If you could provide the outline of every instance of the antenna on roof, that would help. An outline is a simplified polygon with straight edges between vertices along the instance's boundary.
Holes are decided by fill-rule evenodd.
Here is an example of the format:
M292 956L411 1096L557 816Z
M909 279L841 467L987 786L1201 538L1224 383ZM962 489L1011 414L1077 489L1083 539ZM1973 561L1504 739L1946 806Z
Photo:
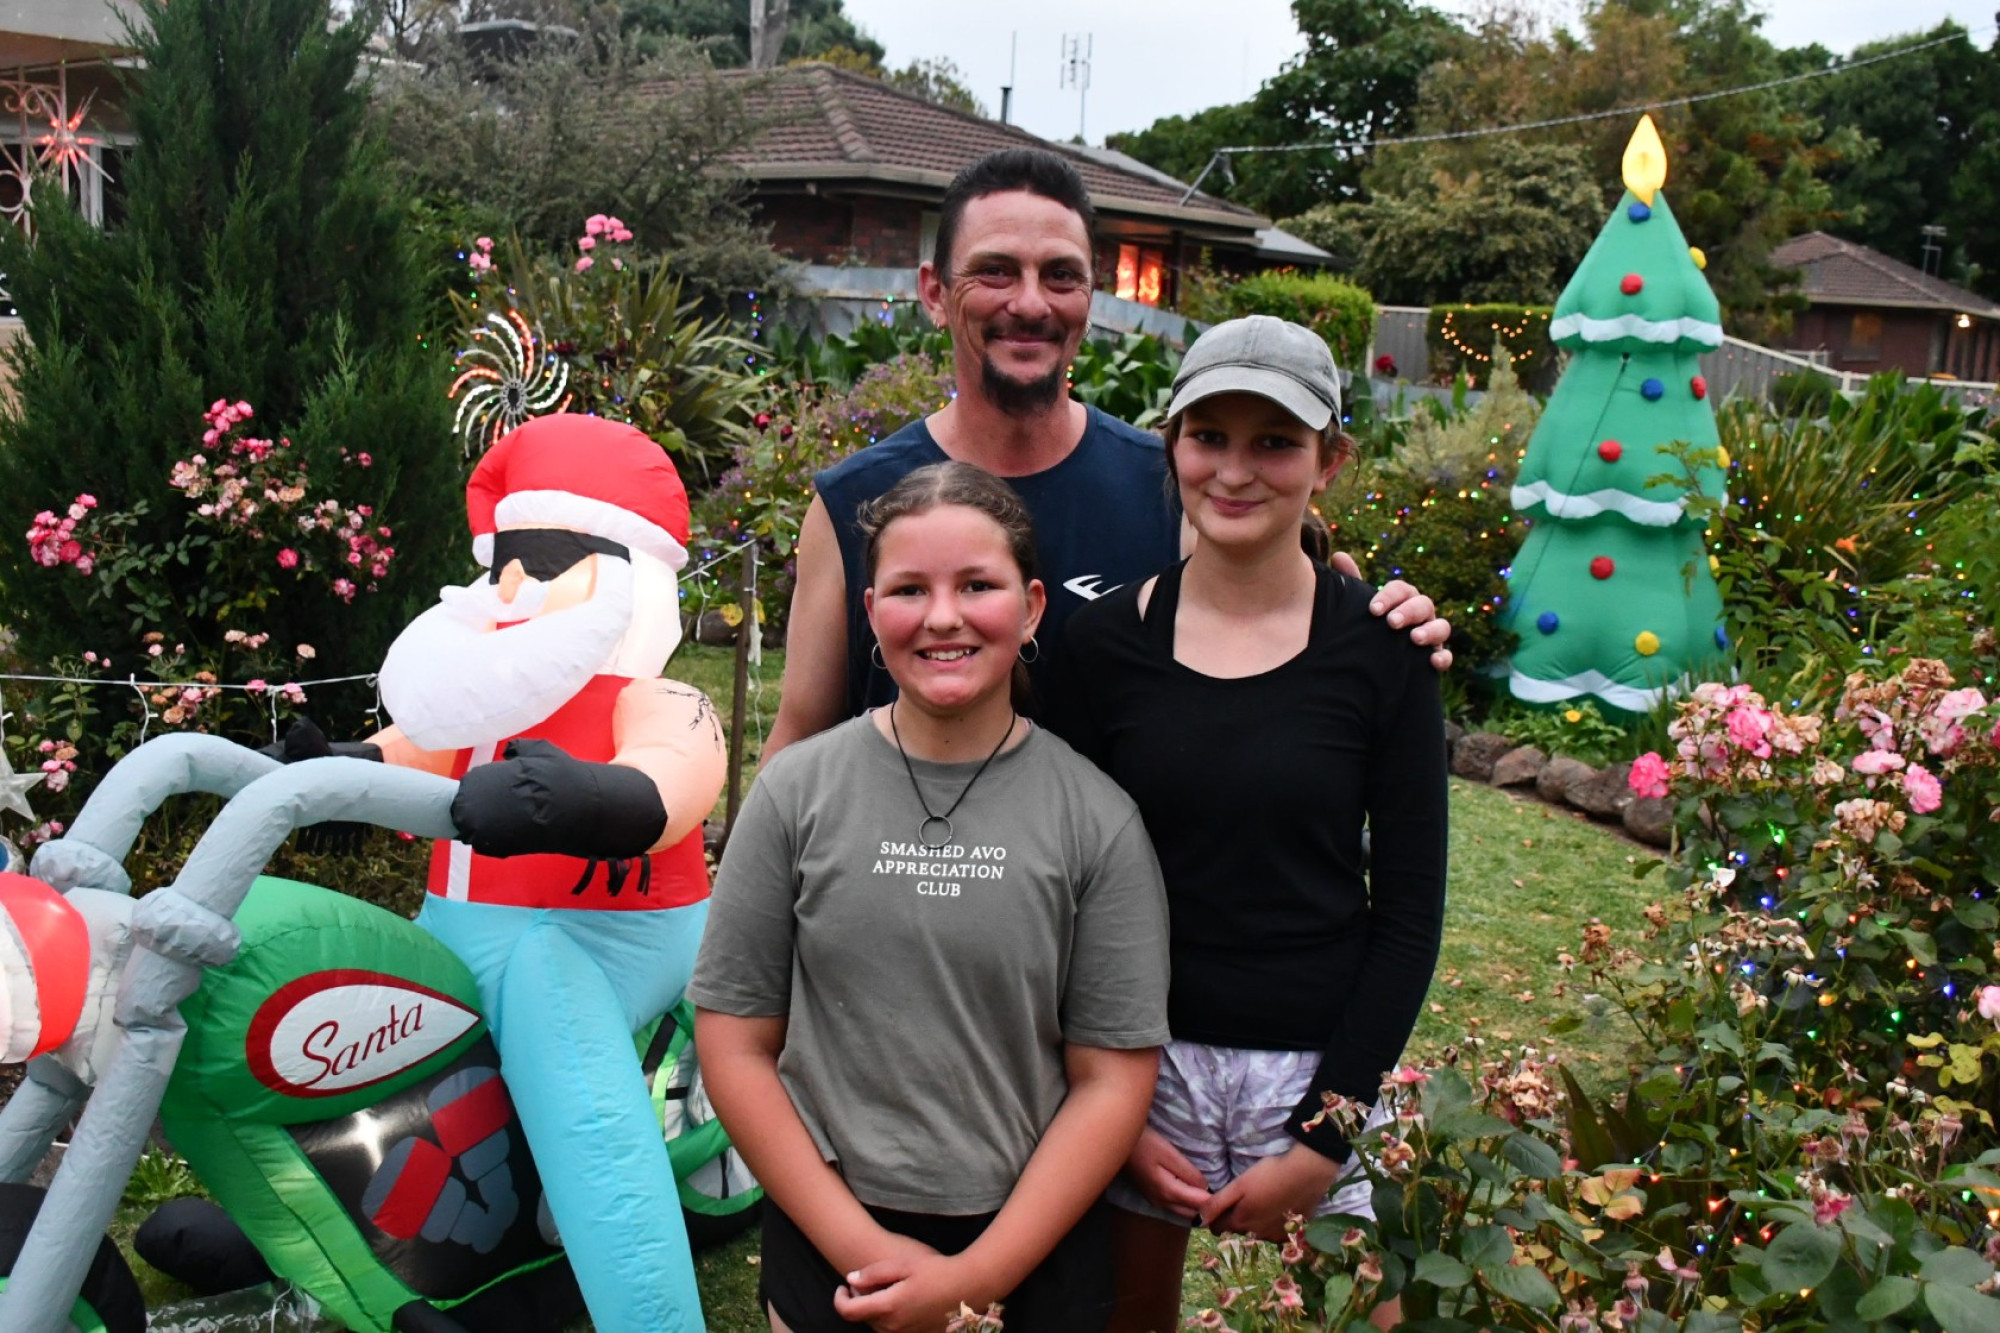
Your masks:
M1011 97L1014 89L1017 69L1018 41L1018 30L1014 30L1010 39L1010 69L1008 82L1001 87L1000 114L999 119L1002 124L1011 124Z
M1090 82L1091 59L1094 43L1093 34L1065 34L1063 38L1063 54L1059 87L1077 89L1079 97L1079 116L1078 143L1085 140L1086 100Z

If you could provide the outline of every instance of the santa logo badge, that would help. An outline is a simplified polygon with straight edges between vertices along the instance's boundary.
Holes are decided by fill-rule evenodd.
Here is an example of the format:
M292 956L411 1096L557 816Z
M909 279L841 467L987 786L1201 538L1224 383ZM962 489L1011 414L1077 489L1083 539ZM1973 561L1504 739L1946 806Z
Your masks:
M279 989L261 1004L248 1029L246 1057L253 1076L274 1091L299 1097L332 1096L375 1084L412 1068L451 1045L480 1022L478 1015L448 995L390 975L362 970L338 969L307 974Z

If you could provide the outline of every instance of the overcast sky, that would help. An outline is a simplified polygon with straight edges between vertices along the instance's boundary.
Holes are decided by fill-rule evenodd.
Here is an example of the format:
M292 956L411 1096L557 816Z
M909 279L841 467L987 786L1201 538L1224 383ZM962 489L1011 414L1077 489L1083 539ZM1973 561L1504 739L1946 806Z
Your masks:
M1143 127L1162 115L1184 114L1244 98L1301 47L1288 0L926 0L844 0L846 12L885 46L893 66L918 58L947 57L959 66L991 114L996 114L1013 53L1013 121L1047 137L1068 138L1081 129L1090 142L1101 143L1107 133ZM1884 37L1929 29L1948 16L1972 30L1979 45L1989 44L1996 0L1767 0L1765 32L1779 45L1795 46L1817 41L1840 52ZM1088 33L1092 39L1090 86L1083 98L1060 83L1064 36ZM1477 7L1466 0L1433 0L1447 10L1466 12ZM1559 0L1545 0L1550 13L1574 13Z

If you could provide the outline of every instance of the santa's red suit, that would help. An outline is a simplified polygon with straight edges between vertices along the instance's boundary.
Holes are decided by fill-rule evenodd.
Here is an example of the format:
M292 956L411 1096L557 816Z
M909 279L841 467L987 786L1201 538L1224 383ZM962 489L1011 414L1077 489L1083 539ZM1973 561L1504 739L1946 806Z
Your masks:
M686 562L688 500L669 459L637 429L592 417L561 415L524 424L484 455L467 488L475 552L491 578L445 593L393 646L379 679L396 726L377 738L386 758L460 779L453 815L461 837L435 846L421 923L455 951L473 972L553 1218L600 1333L664 1333L703 1327L674 1178L630 1035L677 1004L691 971L709 894L700 827L723 782L723 742L713 709L699 691L660 676L680 632L675 572Z

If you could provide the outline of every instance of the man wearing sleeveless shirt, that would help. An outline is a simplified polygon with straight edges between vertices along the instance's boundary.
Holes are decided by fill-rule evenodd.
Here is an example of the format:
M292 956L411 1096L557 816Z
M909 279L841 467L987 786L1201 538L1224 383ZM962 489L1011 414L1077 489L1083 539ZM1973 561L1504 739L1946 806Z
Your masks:
M1065 376L1090 322L1093 214L1086 189L1069 162L1046 150L1022 149L991 153L957 175L944 198L933 261L919 268L919 292L931 319L951 332L957 396L943 409L817 475L816 494L802 525L780 709L763 756L893 697L893 684L870 660L871 637L863 608L863 539L855 522L857 509L917 467L951 458L981 466L1012 483L1031 512L1049 601L1030 671L1038 680L1063 649L1063 626L1073 609L1129 582L1157 573L1181 555L1181 521L1171 496L1159 439L1070 398ZM1447 668L1449 625L1417 590L1399 581L1384 586L1369 608L1433 650L1434 666ZM1358 575L1350 560L1338 554L1335 563Z

